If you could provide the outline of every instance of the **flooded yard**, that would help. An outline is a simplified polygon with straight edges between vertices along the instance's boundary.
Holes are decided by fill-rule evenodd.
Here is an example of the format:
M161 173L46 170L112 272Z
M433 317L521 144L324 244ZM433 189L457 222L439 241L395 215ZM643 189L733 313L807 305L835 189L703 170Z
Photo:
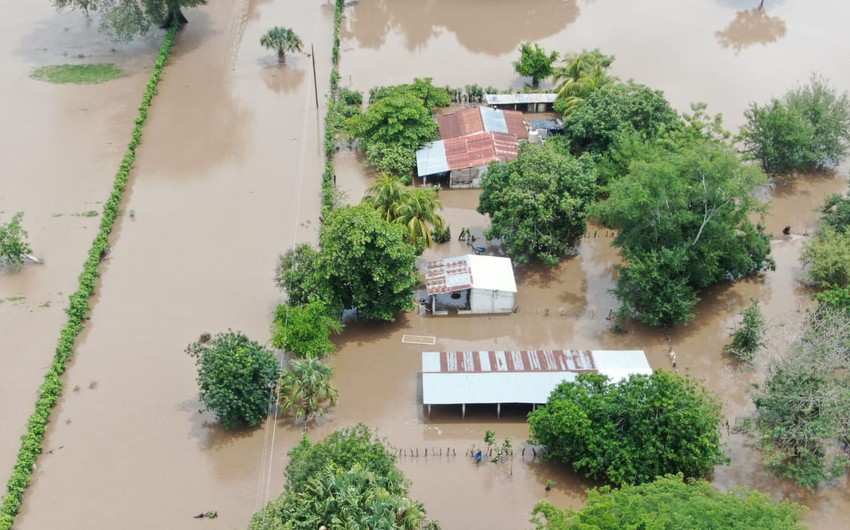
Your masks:
M333 6L283 0L219 2L186 13L191 22L179 36L150 115L124 209L89 322L67 374L67 391L53 418L45 449L15 528L186 528L194 514L216 509L220 517L203 523L206 528L244 528L255 509L281 490L286 452L301 438L301 428L279 419L252 433L223 433L199 407L193 361L182 350L201 333L233 329L264 343L274 307L282 298L271 282L276 256L297 242L316 240L319 225L322 109L315 109L310 57L295 53L283 68L257 41L270 25L289 25L316 49L320 99L327 90ZM816 70L843 90L850 89L850 43L845 36L850 6L829 1L769 0L746 32L739 29L759 2L727 0L624 2L609 0L463 1L363 0L347 8L342 30L341 84L360 90L431 76L436 85L522 87L511 66L518 43L531 39L562 53L595 47L615 56L614 74L663 90L677 109L687 111L690 101L704 101L736 129L748 102L781 94ZM360 421L372 426L401 452L400 466L412 482L411 492L445 528L526 528L532 504L545 497L560 506L581 507L588 484L560 466L516 453L512 463L477 465L464 455L490 429L521 444L528 436L524 409L470 407L464 420L458 407L436 407L429 419L421 406L420 351L527 348L644 349L653 368L670 368L664 334L630 324L628 334L611 334L606 316L617 304L610 293L618 257L607 230L591 228L576 257L550 269L532 267L518 272L517 312L509 315L431 317L409 312L393 324L354 324L336 338L339 353L333 361L340 404L310 431L314 439ZM51 357L66 304L99 219L70 215L101 207L119 161L158 39L118 47L85 28L80 14L61 14L15 1L18 19L0 21L0 38L9 67L0 76L0 93L21 101L1 108L0 211L24 211L34 249L48 264L0 276L0 298L20 298L0 304L0 477L7 478L36 388ZM827 194L847 190L846 167L835 177L809 177L775 187L766 224L778 268L761 278L715 289L703 297L695 322L671 333L680 371L701 379L720 397L730 423L750 409L747 387L753 378L720 353L736 314L754 297L761 299L776 348L787 342L812 294L800 285L799 251L816 224L816 208ZM812 528L844 528L850 509L846 478L816 494L805 494L767 474L741 435L726 435L732 466L718 467L714 480L719 486L746 485L810 506L806 519ZM39 46L95 55L113 47L130 76L91 88L41 85L27 79L29 68L51 58ZM426 252L423 259L462 254L468 248L456 239L462 226L481 236L488 219L476 212L478 190L445 190L440 193L455 239ZM336 156L337 185L356 203L373 178L355 152ZM436 338L434 347L402 343L404 333ZM43 32L68 24L70 29L50 38Z

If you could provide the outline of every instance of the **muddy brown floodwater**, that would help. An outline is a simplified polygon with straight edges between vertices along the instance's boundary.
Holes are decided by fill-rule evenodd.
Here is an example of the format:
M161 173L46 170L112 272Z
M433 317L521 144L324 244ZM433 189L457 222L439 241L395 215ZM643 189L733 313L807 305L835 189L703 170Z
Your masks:
M316 49L321 93L327 91L332 13L327 3L267 1L216 2L188 13L191 22L180 36L151 111L125 209L135 214L120 221L89 324L67 376L68 389L53 418L41 460L16 528L186 528L194 514L217 509L220 518L202 523L212 528L245 528L253 510L280 491L285 454L300 437L300 427L271 419L263 430L235 434L220 432L209 414L200 414L192 360L181 350L202 332L234 328L264 342L273 307L281 300L270 281L276 254L299 241L315 241L318 229L321 114L314 108L309 58L295 54L283 69L256 41L269 25L288 24ZM766 1L763 15L751 13L758 1L678 1L469 0L363 0L347 9L343 29L342 82L357 89L432 76L437 84L520 87L510 65L519 43L529 39L563 52L598 47L617 56L615 74L662 89L680 111L691 101L704 101L736 128L749 101L776 96L817 70L842 89L850 88L850 56L844 28L850 5L825 1ZM618 257L607 231L593 229L577 256L554 268L519 271L518 312L512 315L436 318L407 313L397 323L352 325L337 338L336 379L341 403L310 431L315 438L360 421L373 426L396 447L421 456L401 456L401 467L412 481L412 492L446 528L526 528L531 505L544 496L561 507L581 507L588 484L558 465L515 456L512 464L475 466L463 454L490 429L521 442L528 436L524 408L504 410L500 421L491 407L471 407L464 421L455 407L437 408L429 419L423 414L418 373L422 349L581 348L644 348L653 367L669 367L663 334L633 325L625 335L610 334L605 316L616 304L609 293ZM4 51L13 67L0 75L3 93L23 98L33 114L4 105L3 166L0 209L27 211L35 249L49 258L47 266L0 278L0 294L27 298L0 305L3 345L3 369L0 473L8 473L19 436L62 320L63 294L73 289L96 220L49 216L54 212L75 212L106 196L143 84L144 73L99 87L45 87L26 80L26 70L44 58L27 49L40 38L71 50L76 44L42 33L72 21L46 9L27 11L22 1L13 4L22 17L2 20ZM730 422L750 409L745 389L754 376L737 370L720 352L732 321L752 296L762 299L777 348L790 338L811 294L800 286L799 250L816 223L815 208L826 194L847 189L844 177L807 177L775 188L766 229L779 237L771 244L778 269L759 279L714 289L703 298L695 323L672 334L680 369L703 380L721 399ZM846 480L809 496L766 474L745 441L733 433L727 440L734 465L717 469L718 486L747 485L810 505L806 519L813 528L843 528L850 513ZM477 190L445 190L441 196L456 234L464 225L480 236L488 220L475 212ZM355 203L372 179L355 153L343 151L336 159L339 185ZM467 251L457 240L427 252L423 260ZM146 65L152 46L126 49L127 64ZM433 348L401 343L404 333L434 336ZM792 225L792 237L779 236L784 225ZM553 491L544 492L546 480L555 480Z

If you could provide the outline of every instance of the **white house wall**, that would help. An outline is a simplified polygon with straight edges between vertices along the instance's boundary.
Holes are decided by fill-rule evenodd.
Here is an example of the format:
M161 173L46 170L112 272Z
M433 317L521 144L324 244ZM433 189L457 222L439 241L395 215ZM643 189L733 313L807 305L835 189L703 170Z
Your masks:
M474 288L471 290L470 307L470 313L509 313L513 311L515 299L515 293L505 291L478 289Z

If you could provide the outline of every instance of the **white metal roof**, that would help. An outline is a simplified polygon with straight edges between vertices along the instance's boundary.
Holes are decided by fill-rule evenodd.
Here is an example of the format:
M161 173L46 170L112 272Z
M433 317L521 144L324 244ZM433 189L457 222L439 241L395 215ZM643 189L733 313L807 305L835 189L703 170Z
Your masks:
M522 351L422 352L423 404L480 404L513 403L541 404L546 402L550 394L561 382L575 380L579 372L599 373L609 376L614 383L634 374L651 374L652 370L643 351L577 350L530 350Z
M520 93L516 94L485 94L485 100L488 105L513 104L544 103L552 103L557 99L557 94L553 93Z
M495 291L517 292L511 258L493 256L475 255L462 256L431 261L426 265L426 279L427 291L429 295L440 293L464 290L471 288Z
M440 140L431 143L416 151L417 169L417 175L421 177L450 171L444 141Z

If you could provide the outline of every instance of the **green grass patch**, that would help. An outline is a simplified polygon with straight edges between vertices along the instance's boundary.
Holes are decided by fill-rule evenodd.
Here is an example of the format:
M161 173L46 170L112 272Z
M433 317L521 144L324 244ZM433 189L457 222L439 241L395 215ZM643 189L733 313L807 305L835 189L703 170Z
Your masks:
M119 67L112 63L98 63L96 64L87 64L73 65L69 64L44 66L40 67L33 71L30 77L34 79L56 84L96 84L122 77L126 74Z

